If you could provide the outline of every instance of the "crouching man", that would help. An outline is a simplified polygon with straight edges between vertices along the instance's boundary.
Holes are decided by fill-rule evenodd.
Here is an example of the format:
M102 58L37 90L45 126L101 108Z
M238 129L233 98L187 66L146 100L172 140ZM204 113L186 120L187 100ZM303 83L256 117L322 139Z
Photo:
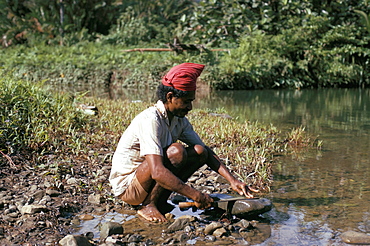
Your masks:
M136 116L121 137L113 157L111 173L109 179L113 189L114 195L131 205L139 205L138 214L150 222L165 222L166 220L161 210L166 204L171 192L177 192L195 201L198 208L203 209L211 206L213 200L210 196L195 189L185 183L193 173L205 164L225 178L230 184L234 191L249 198L253 196L251 192L258 192L235 178L212 150L204 144L185 116L192 108L192 103L195 99L196 81L204 69L204 65L192 63L183 63L172 68L163 78L157 90L158 101L155 105L145 110ZM187 147L176 141L181 140Z

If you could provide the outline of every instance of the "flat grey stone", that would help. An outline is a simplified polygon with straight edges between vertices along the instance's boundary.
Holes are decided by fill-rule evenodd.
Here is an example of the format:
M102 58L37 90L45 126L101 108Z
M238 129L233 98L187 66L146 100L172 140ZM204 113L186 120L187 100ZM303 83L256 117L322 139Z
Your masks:
M243 200L224 202L218 202L217 205L220 208L232 214L242 218L246 218L252 216L261 214L270 211L272 208L272 204L270 200L266 198L247 199L247 198ZM233 198L233 196L222 194L216 194L214 196L220 199Z

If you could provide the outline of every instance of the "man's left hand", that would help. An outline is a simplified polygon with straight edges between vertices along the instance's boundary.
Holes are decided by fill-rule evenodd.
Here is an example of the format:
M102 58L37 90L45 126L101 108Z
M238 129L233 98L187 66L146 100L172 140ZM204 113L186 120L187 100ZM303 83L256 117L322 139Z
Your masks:
M256 193L260 191L249 186L243 182L239 181L240 180L236 180L231 183L231 185L232 189L238 193L239 195L243 195L248 198L253 198L253 196L252 192L254 192Z

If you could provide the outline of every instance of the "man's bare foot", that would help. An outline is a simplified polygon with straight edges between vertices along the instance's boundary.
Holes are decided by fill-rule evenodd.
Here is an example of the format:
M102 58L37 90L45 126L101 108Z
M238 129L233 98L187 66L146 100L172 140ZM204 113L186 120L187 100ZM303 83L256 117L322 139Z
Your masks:
M156 206L152 204L148 204L148 205L143 206L138 210L138 214L144 218L145 219L151 222L165 222L167 221L165 217L160 213Z

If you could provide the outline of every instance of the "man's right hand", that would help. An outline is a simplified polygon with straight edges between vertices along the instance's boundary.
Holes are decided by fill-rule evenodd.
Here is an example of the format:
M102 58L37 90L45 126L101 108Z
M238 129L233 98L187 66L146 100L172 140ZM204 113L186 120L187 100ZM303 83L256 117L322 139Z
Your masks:
M214 202L213 198L207 194L203 193L200 193L200 197L198 201L195 201L195 204L197 208L201 209L205 209L211 207L213 202Z

